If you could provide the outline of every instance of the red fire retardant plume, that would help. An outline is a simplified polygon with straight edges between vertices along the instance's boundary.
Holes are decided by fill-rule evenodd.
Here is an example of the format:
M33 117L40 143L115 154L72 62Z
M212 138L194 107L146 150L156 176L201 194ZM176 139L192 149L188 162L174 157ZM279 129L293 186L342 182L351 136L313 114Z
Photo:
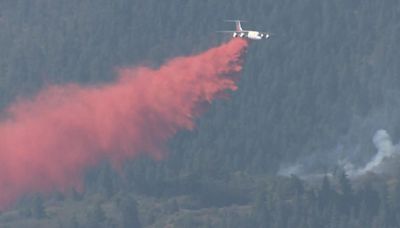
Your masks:
M144 152L156 159L163 157L163 146L178 130L194 128L194 118L198 117L202 107L228 90L237 90L234 77L242 68L242 56L247 46L247 41L237 38L222 45L193 56L175 58L167 62L158 69L140 67L120 69L118 80L111 84L93 87L84 87L73 84L62 86L52 86L42 91L33 99L19 101L12 105L4 112L0 125L0 207L4 207L15 201L17 197L29 192L48 192L56 189L61 190L79 186L84 169L104 159L108 159L114 164L119 164L126 159L131 159Z

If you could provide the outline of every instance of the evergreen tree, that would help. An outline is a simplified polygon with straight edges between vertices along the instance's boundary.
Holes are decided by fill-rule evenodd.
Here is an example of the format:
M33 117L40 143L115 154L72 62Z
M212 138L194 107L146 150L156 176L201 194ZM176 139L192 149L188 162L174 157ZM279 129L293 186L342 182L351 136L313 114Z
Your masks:
M91 228L95 228L104 227L104 222L106 221L106 217L104 212L102 208L100 203L96 203L96 204L88 209L86 213L86 223L85 227Z
M43 200L41 196L37 194L33 199L32 204L31 213L34 218L41 219L47 216L46 215L46 214Z
M117 199L117 208L118 208L121 215L122 223L122 227L127 228L138 228L142 227L139 218L139 216L137 208L137 203L131 196L124 194Z

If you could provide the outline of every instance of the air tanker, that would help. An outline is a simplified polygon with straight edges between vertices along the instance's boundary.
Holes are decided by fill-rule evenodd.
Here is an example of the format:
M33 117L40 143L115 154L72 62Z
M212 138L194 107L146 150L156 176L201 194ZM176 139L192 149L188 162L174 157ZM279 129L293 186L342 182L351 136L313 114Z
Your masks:
M220 32L227 33L231 33L233 38L234 37L247 38L247 39L256 40L268 39L270 36L270 34L265 32L256 31L248 30L243 30L241 26L241 22L244 22L241 20L226 20L224 21L231 22L235 22L236 26L236 30L232 31L228 30L229 31L218 31Z

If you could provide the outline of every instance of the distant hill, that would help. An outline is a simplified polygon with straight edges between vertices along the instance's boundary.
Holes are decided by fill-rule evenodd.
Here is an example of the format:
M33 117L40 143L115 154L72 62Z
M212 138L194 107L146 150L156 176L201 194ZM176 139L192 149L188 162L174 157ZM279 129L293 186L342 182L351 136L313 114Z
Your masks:
M400 5L397 1L349 0L326 1L316 0L293 1L253 0L244 2L239 0L203 1L74 0L1 0L0 6L0 106L4 108L20 97L29 97L48 84L61 84L72 82L91 85L111 81L115 76L115 69L120 66L145 64L156 67L171 57L199 52L230 38L214 32L233 27L223 19L246 19L244 26L274 33L268 41L254 42L249 49L238 91L232 94L231 99L216 102L204 116L198 120L198 128L192 132L181 132L170 142L168 159L158 162L142 159L126 163L124 179L113 176L111 196L121 191L149 192L153 195L175 198L191 192L189 179L214 180L227 181L233 174L244 173L250 176L246 182L256 177L274 176L282 164L306 161L321 170L331 170L340 159L347 159L358 165L364 164L376 152L370 139L378 129L386 129L396 143L400 137L400 68L399 29ZM103 168L96 167L85 181L87 194L95 194L101 190L97 171ZM153 218L161 227L177 217ZM182 188L165 188L175 194L163 192L163 186L184 182ZM255 192L258 183L270 182L262 178L250 184ZM246 213L247 206L238 206L238 213ZM185 211L181 216L191 216L193 212ZM220 212L231 211L228 205ZM396 205L392 209L397 213ZM398 186L390 182L390 186Z

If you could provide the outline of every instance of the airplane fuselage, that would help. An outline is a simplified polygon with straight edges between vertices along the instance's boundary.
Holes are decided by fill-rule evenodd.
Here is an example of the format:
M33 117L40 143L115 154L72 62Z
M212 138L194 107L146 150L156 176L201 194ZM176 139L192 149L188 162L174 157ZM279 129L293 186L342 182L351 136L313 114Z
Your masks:
M253 40L260 40L264 38L264 39L268 39L269 38L269 34L268 33L264 33L256 31L235 31L237 32L233 32L233 37L238 37L245 38Z
M240 20L227 20L225 21L231 22L235 22L236 28L235 30L224 31L220 31L218 32L231 33L233 37L237 37L249 39L253 40L257 40L268 39L270 36L270 34L265 32L256 31L250 30L246 30L242 29L241 22Z

